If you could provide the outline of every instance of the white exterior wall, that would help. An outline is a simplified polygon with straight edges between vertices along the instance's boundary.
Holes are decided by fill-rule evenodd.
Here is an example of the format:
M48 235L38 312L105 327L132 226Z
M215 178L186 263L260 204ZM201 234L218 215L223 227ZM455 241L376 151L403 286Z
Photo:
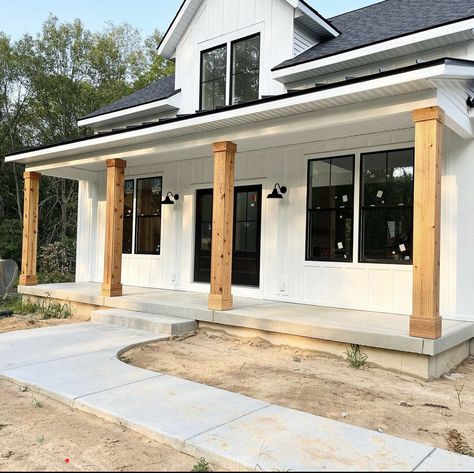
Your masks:
M261 288L234 287L234 295L336 307L410 314L412 301L412 267L406 265L318 262L305 262L307 174L308 160L351 153L356 154L356 197L358 193L360 152L413 146L413 129L388 133L376 134L261 150L238 155L236 162L236 186L263 184L262 219ZM213 163L210 157L179 162L127 168L127 177L163 176L163 192L178 192L181 198L177 205L163 208L161 256L123 255L123 283L129 285L200 292L209 292L209 285L194 283L195 205L196 190L212 187ZM80 215L78 243L78 281L102 282L102 274L105 216L105 174L99 183L80 183ZM266 196L277 181L290 190L282 201L267 200ZM354 236L354 261L358 260L358 209L356 204Z
M293 27L294 9L284 0L209 0L205 0L179 44L176 53L176 88L182 90L182 105L179 113L193 113L199 109L200 87L200 63L201 51L258 33L261 34L260 95L267 95L283 93L286 88L271 78L271 68L289 58L293 57ZM230 70L230 44L228 44L228 70ZM226 87L229 89L229 80Z

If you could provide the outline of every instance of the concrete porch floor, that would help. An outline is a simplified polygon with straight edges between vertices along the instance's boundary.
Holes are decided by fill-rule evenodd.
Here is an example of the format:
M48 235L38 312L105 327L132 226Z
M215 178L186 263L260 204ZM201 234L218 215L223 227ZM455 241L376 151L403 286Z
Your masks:
M373 312L321 307L235 297L235 309L226 312L208 311L206 294L132 287L125 287L123 297L108 298L101 295L101 285L97 283L68 283L19 288L19 292L24 295L44 298L48 297L77 304L84 310L95 310L99 308L113 308L144 312L152 314L179 317L196 320L203 326L223 329L237 335L248 336L259 335L276 344L286 344L342 355L350 344L361 345L369 356L369 360L384 367L426 378L436 377L452 369L474 351L474 324L460 321L443 320L443 336L436 341L409 337L409 316Z

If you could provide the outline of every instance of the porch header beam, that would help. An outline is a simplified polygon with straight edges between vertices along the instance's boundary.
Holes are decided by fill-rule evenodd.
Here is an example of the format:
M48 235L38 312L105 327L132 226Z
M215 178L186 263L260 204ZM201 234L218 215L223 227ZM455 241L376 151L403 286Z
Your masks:
M445 115L443 110L437 106L414 111L413 118L415 125L415 192L414 199L413 284L413 311L410 322L410 335L414 337L433 339L440 339L442 332L442 320L440 316L440 234L441 212L441 172L443 163L444 127Z

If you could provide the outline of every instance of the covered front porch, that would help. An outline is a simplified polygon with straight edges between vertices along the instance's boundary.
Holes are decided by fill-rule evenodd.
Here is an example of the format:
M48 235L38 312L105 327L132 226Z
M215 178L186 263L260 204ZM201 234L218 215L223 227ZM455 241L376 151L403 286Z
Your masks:
M199 327L223 330L234 335L248 337L260 337L272 343L325 352L344 357L350 345L357 345L369 356L369 361L385 368L427 379L431 379L449 371L474 352L474 324L460 321L444 320L443 335L437 340L409 337L410 316L402 315L312 306L269 301L240 297L234 298L234 309L224 312L209 309L207 294L124 286L122 297L103 296L101 285L97 283L68 283L60 284L20 287L19 292L25 296L36 298L50 298L72 304L84 313L106 308L123 309L134 312L142 312L158 316L169 316L199 321Z

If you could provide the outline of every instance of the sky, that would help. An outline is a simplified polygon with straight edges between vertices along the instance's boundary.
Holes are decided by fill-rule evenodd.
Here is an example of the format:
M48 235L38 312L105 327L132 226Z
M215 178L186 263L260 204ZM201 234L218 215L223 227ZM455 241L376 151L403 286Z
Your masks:
M156 29L164 32L175 15L180 5L182 0L40 0L0 0L0 30L14 39L21 37L24 33L35 34L40 31L43 22L51 12L65 22L79 17L88 28L94 31L101 30L105 23L110 21L116 24L127 22L139 29L144 36L148 36ZM309 0L309 3L323 15L327 17L375 3L375 0Z

